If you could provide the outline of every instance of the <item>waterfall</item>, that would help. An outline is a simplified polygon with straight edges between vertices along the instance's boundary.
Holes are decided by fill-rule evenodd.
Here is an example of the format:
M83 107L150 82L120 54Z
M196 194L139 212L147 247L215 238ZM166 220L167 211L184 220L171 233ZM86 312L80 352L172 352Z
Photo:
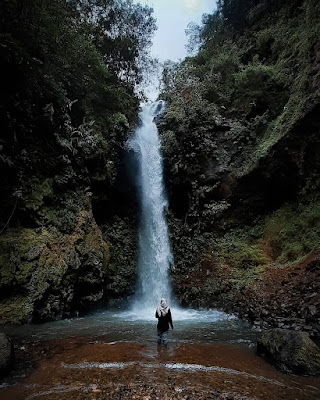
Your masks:
M135 152L139 168L138 177L138 186L140 206L139 244L138 253L138 286L136 294L136 306L140 308L154 308L158 305L160 298L165 297L170 301L171 297L171 292L168 273L169 267L173 260L170 248L168 229L165 217L165 210L168 206L163 179L163 166L161 152L161 145L157 129L154 118L163 112L165 105L164 101L158 101L148 106L142 106L141 111L139 115L140 123L133 136L129 141L129 148Z

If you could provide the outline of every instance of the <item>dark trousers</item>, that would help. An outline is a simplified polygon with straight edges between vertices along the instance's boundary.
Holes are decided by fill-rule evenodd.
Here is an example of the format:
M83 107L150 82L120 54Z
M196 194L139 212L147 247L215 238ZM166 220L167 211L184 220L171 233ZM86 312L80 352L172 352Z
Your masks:
M158 344L161 345L161 344L166 347L167 346L168 330L166 331L161 331L158 329L157 328L158 340Z

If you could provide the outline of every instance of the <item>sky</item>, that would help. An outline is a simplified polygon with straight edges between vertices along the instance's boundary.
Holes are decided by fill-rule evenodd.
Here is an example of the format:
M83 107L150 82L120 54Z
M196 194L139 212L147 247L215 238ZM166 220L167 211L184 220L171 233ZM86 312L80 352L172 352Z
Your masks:
M154 15L156 22L158 28L153 38L153 44L151 48L151 56L156 57L161 63L167 60L176 61L181 60L187 56L187 51L185 47L187 40L185 30L190 22L200 24L202 19L202 15L212 13L216 6L216 0L133 0L134 3L139 3L150 6L154 9ZM158 75L153 77L146 87L144 87L144 91L149 100L153 101L157 99L159 92L159 87L161 72L159 69Z
M185 47L187 40L185 30L189 22L201 23L202 14L207 13L212 13L215 7L216 0L134 0L134 2L148 5L154 9L154 15L157 20L158 29L155 34L153 41L153 45L151 49L151 54L162 62L169 59L175 61L182 59L187 55Z

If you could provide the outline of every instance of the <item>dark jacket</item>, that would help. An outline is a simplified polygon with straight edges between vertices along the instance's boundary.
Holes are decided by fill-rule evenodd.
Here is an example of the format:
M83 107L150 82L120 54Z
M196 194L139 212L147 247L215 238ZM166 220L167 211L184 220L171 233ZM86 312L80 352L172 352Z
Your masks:
M165 316L161 316L159 317L157 312L156 310L155 317L159 319L158 320L157 328L162 332L164 332L168 330L169 328L169 324L170 324L172 329L173 329L173 325L171 313L171 310L169 309L167 314Z

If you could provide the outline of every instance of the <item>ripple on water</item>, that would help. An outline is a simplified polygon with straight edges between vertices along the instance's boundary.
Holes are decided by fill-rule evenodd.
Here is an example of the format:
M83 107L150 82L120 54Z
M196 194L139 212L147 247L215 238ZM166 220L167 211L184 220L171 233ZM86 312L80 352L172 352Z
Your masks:
M235 320L236 318L234 315L225 313L221 311L213 309L211 310L200 310L190 309L172 308L172 314L174 322L177 321L195 322L197 323L206 322L204 323L213 322L223 321L230 320ZM115 313L113 317L123 319L129 321L155 321L155 308L145 308L143 309L136 309L128 311L124 311L119 313Z
M92 340L101 340L110 342L125 341L138 341L142 343L154 341L157 321L155 317L155 308L126 311L120 311L108 310L99 312L79 318L68 319L40 324L30 324L22 326L10 326L0 327L0 330L11 336L21 337L33 340L46 340L77 336L88 337ZM172 307L172 313L174 325L174 331L170 331L170 341L177 342L192 342L196 343L216 341L242 341L242 344L251 342L255 339L256 333L252 331L249 325L242 322L234 316L218 310L205 310L183 309Z
M256 375L241 371L230 368L226 368L218 366L208 366L196 364L176 363L149 363L134 361L129 362L87 362L71 364L61 363L62 367L69 369L104 369L102 370L111 369L122 369L133 366L139 366L143 368L147 368L156 369L163 368L175 371L196 372L217 372L229 374L234 375L242 375L247 377L253 379L274 384L274 385L285 386L283 383L278 381L274 379L270 379L263 376Z

